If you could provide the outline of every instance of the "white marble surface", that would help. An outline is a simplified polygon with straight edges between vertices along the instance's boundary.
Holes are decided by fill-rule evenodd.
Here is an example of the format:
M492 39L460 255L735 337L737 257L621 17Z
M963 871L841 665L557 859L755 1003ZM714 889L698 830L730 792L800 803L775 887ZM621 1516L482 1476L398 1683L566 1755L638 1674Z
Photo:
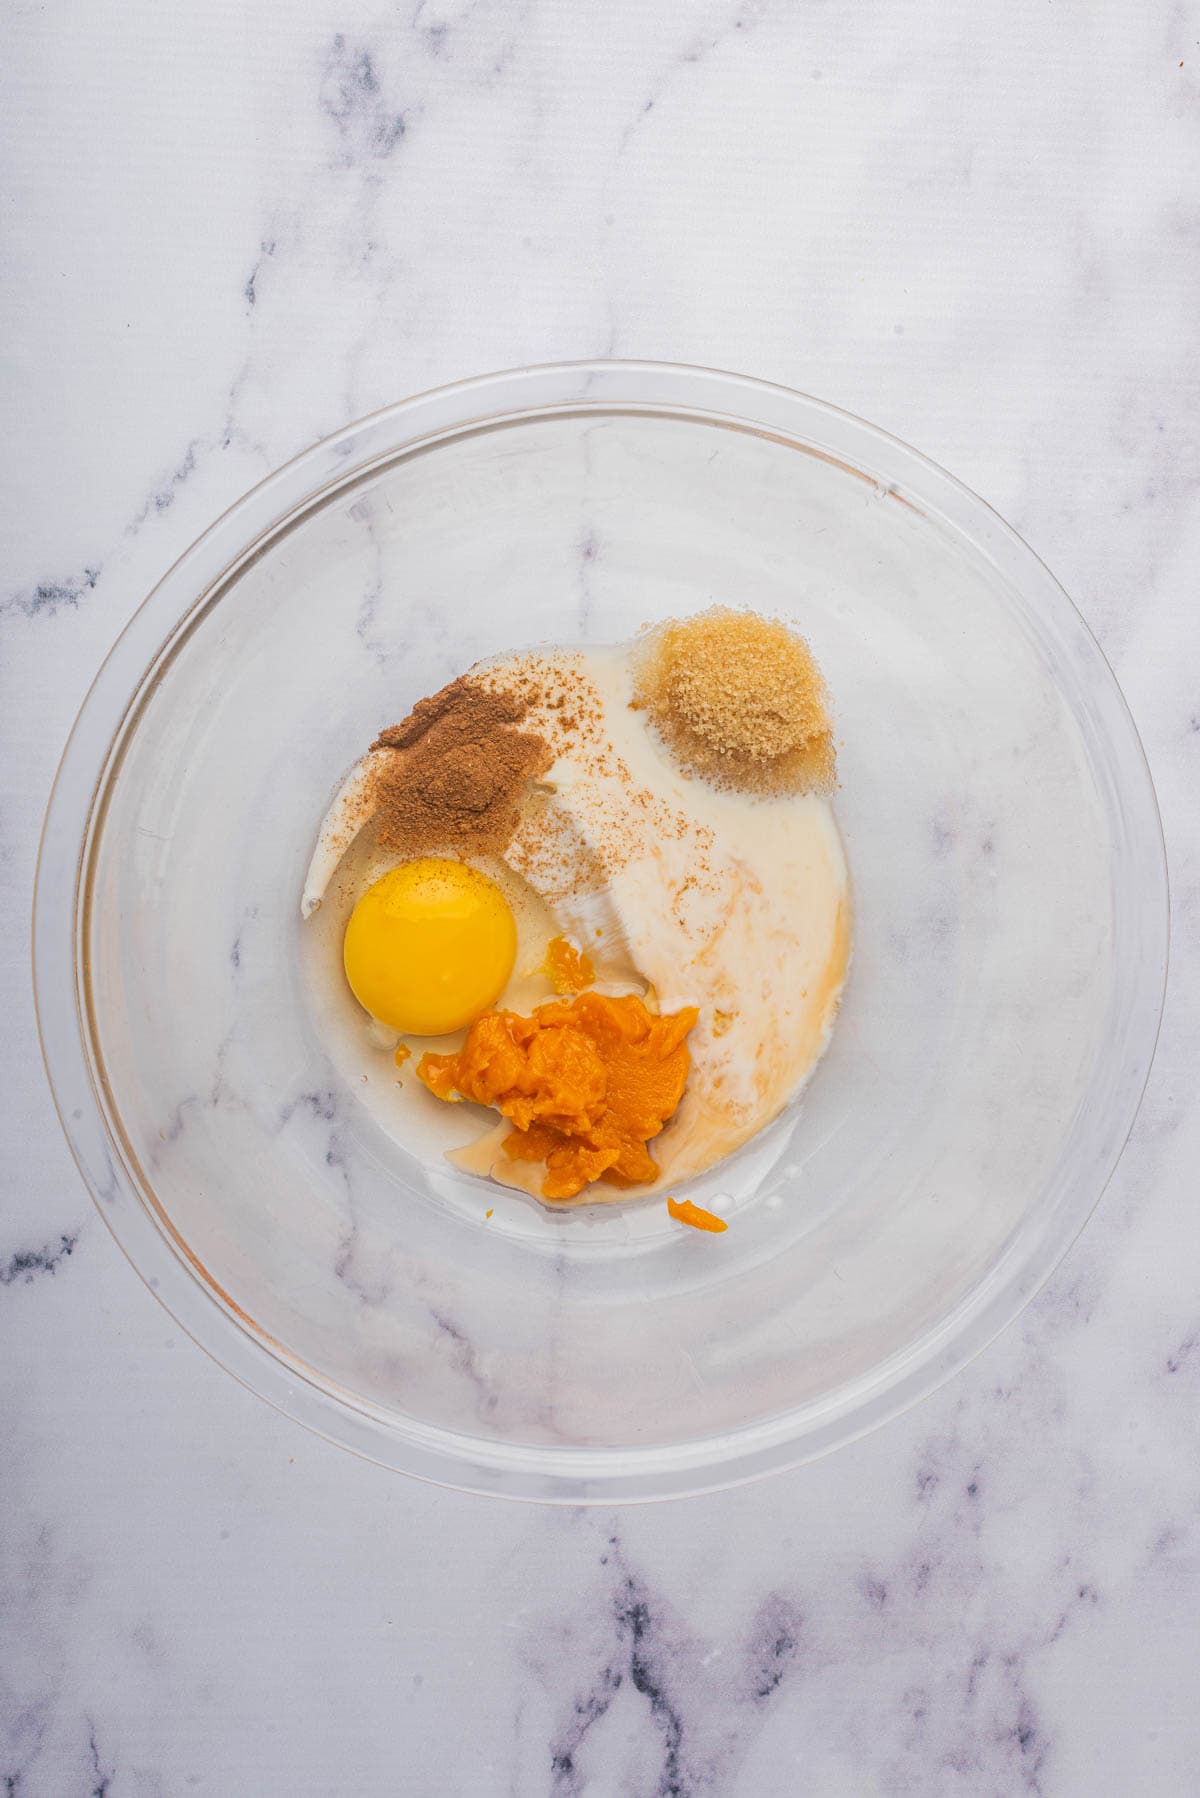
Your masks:
M788 0L567 3L188 0L179 5L18 2L9 14L0 116L9 189L1 270L7 460L0 622L0 1109L0 1388L5 1430L0 1507L0 1790L11 1798L333 1797L862 1798L870 1794L1191 1794L1200 1788L1200 1301L1197 1283L1200 673L1194 570L1200 561L1197 144L1200 11L1195 2L828 5ZM677 1506L614 1513L533 1511L427 1489L352 1459L275 1415L194 1349L136 1279L93 1212L58 1132L37 1058L24 936L40 815L62 741L99 660L150 583L227 502L294 451L392 397L488 367L596 353L674 358L739 368L822 394L915 442L990 499L1048 559L1102 640L1142 727L1164 810L1175 898L1174 970L1159 1058L1131 1145L1096 1217L1025 1318L929 1403L834 1459L754 1488Z

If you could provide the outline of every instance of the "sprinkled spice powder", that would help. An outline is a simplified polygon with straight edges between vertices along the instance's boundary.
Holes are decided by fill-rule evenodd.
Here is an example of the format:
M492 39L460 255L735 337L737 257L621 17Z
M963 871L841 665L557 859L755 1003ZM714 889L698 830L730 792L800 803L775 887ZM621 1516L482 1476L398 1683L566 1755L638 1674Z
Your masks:
M514 833L527 783L549 767L552 755L543 736L518 729L529 709L532 696L493 690L465 675L415 706L404 722L383 731L371 748L395 752L381 761L366 802L378 817L380 840L385 847L410 855L450 847L464 853L501 853Z
M753 613L714 608L683 621L669 621L650 632L637 647L634 706L645 710L664 740L688 770L720 785L758 793L830 792L836 783L836 759L824 680L806 642L784 625Z

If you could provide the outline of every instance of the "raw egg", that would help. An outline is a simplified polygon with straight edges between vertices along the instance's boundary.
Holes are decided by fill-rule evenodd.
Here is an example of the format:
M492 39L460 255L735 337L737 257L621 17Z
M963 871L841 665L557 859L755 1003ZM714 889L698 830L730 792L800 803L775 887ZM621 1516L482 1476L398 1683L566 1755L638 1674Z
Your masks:
M449 859L424 858L397 866L372 884L356 903L344 937L344 965L349 984L360 1004L373 1016L397 1032L436 1037L461 1028L494 1003L512 974L518 938L512 910L497 885L476 869Z

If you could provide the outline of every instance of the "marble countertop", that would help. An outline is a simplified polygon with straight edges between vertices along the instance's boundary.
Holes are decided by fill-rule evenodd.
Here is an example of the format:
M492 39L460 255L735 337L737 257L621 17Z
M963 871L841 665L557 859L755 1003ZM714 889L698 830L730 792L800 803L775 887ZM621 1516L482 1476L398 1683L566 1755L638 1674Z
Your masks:
M1200 640L1196 627L1200 387L1197 0L825 5L776 0L530 4L525 0L326 0L16 3L8 28L0 121L7 171L3 392L10 442L0 594L0 1110L0 1375L5 1433L0 1510L0 1789L11 1798L375 1798L763 1798L1196 1792L1200 1766L1200 1333L1197 1058L1200 1051ZM39 823L61 744L99 661L151 583L228 502L298 449L394 397L492 367L595 354L658 357L736 368L820 394L914 442L989 499L1050 563L1100 637L1140 723L1161 797L1175 891L1174 968L1159 1056L1132 1142L1095 1218L1025 1317L932 1400L832 1459L752 1488L677 1505L612 1512L514 1507L427 1488L353 1459L271 1412L195 1349L144 1289L95 1215L59 1133L38 1059L24 935Z

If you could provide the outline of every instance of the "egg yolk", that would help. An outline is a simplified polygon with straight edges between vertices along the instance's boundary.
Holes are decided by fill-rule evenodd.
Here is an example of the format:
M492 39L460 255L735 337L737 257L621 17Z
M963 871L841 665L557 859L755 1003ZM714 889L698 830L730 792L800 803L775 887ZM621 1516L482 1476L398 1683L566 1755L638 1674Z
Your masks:
M373 1016L397 1032L428 1036L444 1035L467 1024L494 1003L511 976L518 938L513 914L499 887L479 871L450 859L424 858L397 866L371 885L354 906L344 938L344 964L348 982L359 1003Z

